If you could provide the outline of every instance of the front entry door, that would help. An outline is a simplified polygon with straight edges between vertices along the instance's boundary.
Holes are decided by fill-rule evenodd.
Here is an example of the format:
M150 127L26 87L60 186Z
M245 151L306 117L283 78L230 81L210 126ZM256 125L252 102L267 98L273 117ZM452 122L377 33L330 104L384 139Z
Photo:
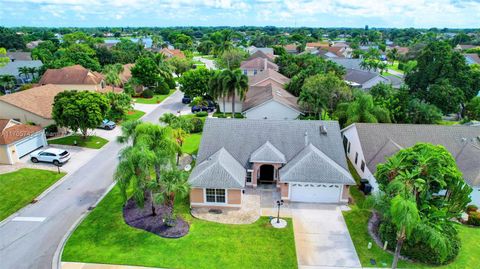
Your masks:
M259 184L270 184L274 183L274 167L271 165L263 165L260 167L260 171Z

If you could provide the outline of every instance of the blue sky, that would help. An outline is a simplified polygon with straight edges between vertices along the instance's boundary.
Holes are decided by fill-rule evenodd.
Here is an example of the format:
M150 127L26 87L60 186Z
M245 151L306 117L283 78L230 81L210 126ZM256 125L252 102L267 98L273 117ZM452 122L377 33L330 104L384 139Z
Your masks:
M174 0L0 0L0 26L165 26L224 26L257 25L331 27L362 27L366 25L373 27L412 27L427 28L431 27L466 28L480 28L480 0L315 0Z

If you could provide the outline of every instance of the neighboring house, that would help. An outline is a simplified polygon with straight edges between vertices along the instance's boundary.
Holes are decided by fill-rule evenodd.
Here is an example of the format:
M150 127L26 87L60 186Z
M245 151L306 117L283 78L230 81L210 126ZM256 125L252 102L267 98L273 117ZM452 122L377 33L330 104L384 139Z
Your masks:
M17 61L32 61L31 54L30 52L26 52L18 51L12 52L8 51L6 55L12 62Z
M359 88L365 90L367 90L380 83L385 83L389 84L392 82L386 78L375 72L364 71L360 70L352 69L347 69L344 78L345 82L349 85L355 88Z
M39 148L47 145L44 129L38 126L23 124L17 121L8 119L0 119L0 164L13 164L19 161L20 158Z
M273 62L275 58L275 55L271 54L268 54L260 50L257 51L249 56L247 59L247 61L250 60L257 58L261 58L268 59L268 60Z
M52 84L60 87L66 90L81 90L98 91L102 91L106 87L103 75L97 72L91 71L85 68L80 65L75 65L57 69L48 69L41 78L39 82L40 85Z
M132 77L131 70L131 68L135 65L133 64L127 64L123 65L123 70L121 74L120 73L120 78L123 84L127 83L131 78Z
M285 49L287 53L292 54L298 54L298 52L297 45L295 44L288 44L282 47L286 48Z
M9 75L14 76L17 80L17 84L22 84L30 82L32 78L32 74L22 74L19 72L19 68L25 67L30 68L36 68L37 70L42 67L43 63L39 60L13 60L15 61L11 61L4 66L0 68L0 76L3 75Z
M475 45L459 44L455 47L455 50L462 51L462 50L466 50L476 48L480 48L480 46Z
M344 203L348 201L348 185L355 185L355 181L349 173L343 149L338 122L334 121L265 120L207 118L205 124L196 165L188 179L191 186L190 201L192 207L241 207L245 189L261 187L265 185L273 186L276 191L280 192L282 199L295 202Z
M325 50L329 48L330 47L330 43L328 42L308 42L307 44L306 42L305 50L326 49Z
M333 59L329 59L329 60L334 62L339 65L344 67L346 69L351 69L364 71L364 69L362 69L361 64L362 60L361 59L345 58L331 58Z
M466 60L467 64L471 65L476 64L480 64L480 58L479 54L473 53L469 54L465 54L464 56Z
M378 163L384 163L388 157L393 155L402 149L410 147L422 142L445 146L455 159L459 168L462 172L466 182L474 189L471 195L473 203L480 206L480 127L460 126L424 125L400 124L377 124L355 123L342 130L343 139L343 143L347 153L347 157L351 162L360 176L368 180L376 192L378 185L374 176Z
M266 70L271 69L276 71L280 70L279 69L278 65L274 63L270 60L266 58L257 57L246 61L243 61L240 66L240 68L245 75L250 76L254 76Z
M263 52L265 54L270 55L274 55L274 51L273 48L260 48L253 46L251 46L246 49L249 54L251 55L259 51Z
M285 84L286 84L291 80L276 71L272 69L267 69L266 71L259 73L255 76L249 76L249 89L247 93L254 87L266 86L270 84L275 88L284 88ZM225 109L223 106L223 98L218 98L217 103L219 104L219 108L220 112L232 113L232 102L231 97L227 97L225 101ZM239 96L236 96L236 100L235 107L236 112L243 112L244 110L243 105L246 101L246 97L244 101L240 100Z
M45 41L42 40L35 40L37 41L32 41L26 44L26 47L31 50L32 49L37 48L35 47L39 47L37 46Z
M55 96L59 93L64 91L64 88L50 84L45 86L35 87L27 90L21 91L6 95L0 97L0 113L1 117L15 120L24 123L34 123L39 126L44 127L54 123L52 116L52 108Z
M392 47L387 47L387 51L389 50L393 50L394 48L397 49L398 54L401 55L405 55L409 52L409 48L408 47L394 46Z
M166 56L167 59L174 57L185 58L187 58L186 57L183 52L179 49L176 49L162 48L159 53L161 53Z

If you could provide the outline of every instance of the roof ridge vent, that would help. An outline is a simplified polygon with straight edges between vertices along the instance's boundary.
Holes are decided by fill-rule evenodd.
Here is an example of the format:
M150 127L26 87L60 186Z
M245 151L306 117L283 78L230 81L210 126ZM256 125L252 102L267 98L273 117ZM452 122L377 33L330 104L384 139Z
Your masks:
M320 135L321 134L326 135L328 133L327 130L326 126L322 124L319 126Z

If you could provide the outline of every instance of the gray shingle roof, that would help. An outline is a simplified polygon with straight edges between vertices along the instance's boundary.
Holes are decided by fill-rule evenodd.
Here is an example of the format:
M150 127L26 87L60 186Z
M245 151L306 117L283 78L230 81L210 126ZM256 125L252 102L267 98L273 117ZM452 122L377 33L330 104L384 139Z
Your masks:
M30 61L16 61L7 63L4 67L0 67L0 75L10 75L14 76L18 78L20 76L18 68L23 67L27 67L31 68L34 67L38 68L42 66L43 65L41 61L37 60L34 60Z
M317 148L311 144L306 147L281 169L280 170L280 177L283 182L304 182L327 183L337 183L354 185L355 181L347 170L339 165Z
M345 81L353 82L364 85L363 84L378 76L379 76L379 74L372 72L365 71L361 70L351 69L347 69L346 74L344 77Z
M286 163L286 159L284 154L281 152L274 146L268 141L266 141L263 145L253 152L250 157L250 162L256 162L263 163L261 162L270 163Z
M335 63L341 66L342 66L347 69L363 70L360 65L360 64L362 60L360 59L341 58L332 58L328 60L335 62Z
M480 127L460 126L424 125L400 124L378 124L356 123L355 126L358 133L367 166L372 173L375 173L377 164L384 162L386 158L397 152L401 148L405 148L410 147L420 142L430 143L436 145L443 145L453 156L456 160L458 166L463 173L466 181L472 186L480 186Z
M341 139L339 125L337 121L314 121L292 120L267 120L206 118L202 139L200 146L197 162L201 163L221 149L224 148L245 169L250 166L250 156L258 149L268 141L273 146L284 155L287 163L293 159L300 152L304 149L306 144L310 143L321 151L340 167L344 169L348 169ZM322 124L326 129L328 134L320 134L320 128Z
M193 170L189 178L189 182L192 187L213 188L243 188L245 184L246 171L244 167L240 164L223 148L222 148L208 158L199 163Z

